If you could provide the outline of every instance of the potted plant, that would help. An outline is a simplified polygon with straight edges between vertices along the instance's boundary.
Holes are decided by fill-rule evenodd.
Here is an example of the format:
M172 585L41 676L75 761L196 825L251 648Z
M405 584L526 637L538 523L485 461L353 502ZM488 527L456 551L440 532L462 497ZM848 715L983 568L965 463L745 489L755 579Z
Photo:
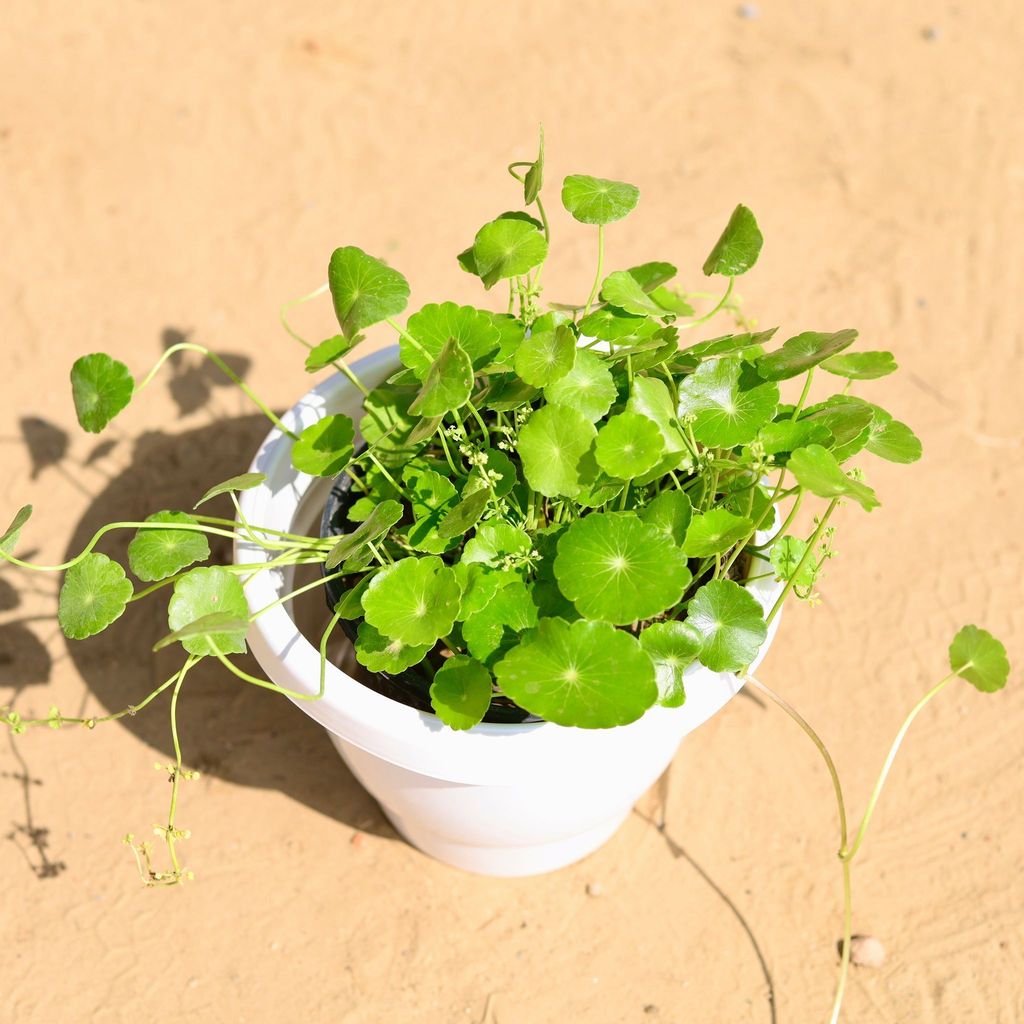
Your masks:
M5 721L18 732L32 724L93 726L138 711L167 692L175 754L169 814L159 827L169 864L157 870L150 845L129 840L148 884L174 884L188 876L178 851L187 834L175 820L179 782L188 779L176 726L176 704L192 665L212 656L242 681L286 694L326 727L340 752L401 833L422 849L457 866L490 874L530 874L567 864L602 844L673 757L681 740L738 692L768 648L785 601L810 598L830 553L831 517L844 501L871 512L880 501L849 460L861 453L910 464L922 449L909 427L852 391L897 369L890 352L850 352L856 330L805 331L777 345L774 330L755 330L738 309L733 282L756 263L763 240L752 212L738 205L702 267L725 286L714 294L683 291L671 263L655 262L605 272L605 231L636 208L639 192L630 184L577 174L565 178L560 201L572 219L595 233L596 273L584 303L541 307L541 280L552 232L542 196L544 142L536 160L511 164L527 210L505 213L483 226L457 262L501 300L501 310L429 302L400 325L410 288L398 270L350 245L333 251L325 286L299 302L329 292L341 331L314 346L286 327L307 349L305 370L335 372L280 417L215 355L190 342L174 345L138 383L124 364L99 352L79 358L70 373L77 416L86 431L100 432L182 348L204 353L254 401L274 426L248 472L212 487L191 511L158 510L144 522L110 523L63 566L31 566L13 554L31 508L22 508L0 540L3 558L28 568L66 572L59 603L59 621L67 637L82 640L112 625L131 600L168 596L168 634L155 646L181 645L184 660L174 674L130 709L83 720L52 712L31 722L8 710ZM951 673L989 690L1006 682L1005 652L986 632L967 626L954 643ZM292 612L296 598L315 591L328 594L326 626L305 636ZM383 323L397 334L397 346L350 361L366 330ZM96 549L107 531L135 530L125 568ZM208 566L210 534L234 540L234 563ZM732 317L733 328L706 339L691 333L719 315ZM349 636L357 667L330 655L337 631ZM209 516L205 501L230 494L236 518ZM797 529L804 502L824 502L808 531ZM836 393L811 403L814 377L835 381ZM267 676L253 675L235 660L250 647Z

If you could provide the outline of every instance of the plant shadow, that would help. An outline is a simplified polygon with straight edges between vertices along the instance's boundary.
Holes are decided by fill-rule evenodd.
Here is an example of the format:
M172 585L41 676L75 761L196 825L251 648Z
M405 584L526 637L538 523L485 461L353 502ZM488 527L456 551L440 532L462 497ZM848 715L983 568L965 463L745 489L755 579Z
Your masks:
M178 728L185 765L236 784L278 790L311 808L359 830L393 838L397 836L377 805L344 765L323 729L285 698L236 679L211 658L191 670L178 703ZM74 530L67 557L78 553L99 527L114 521L138 521L159 510L188 510L209 487L245 470L269 426L261 415L222 420L177 434L147 432L134 441L128 467L110 477ZM136 703L174 672L183 658L178 644L154 654L151 647L168 632L166 610L170 586L130 605L115 627L85 641L68 641L69 657L105 712L115 712ZM151 707L117 722L172 761L173 756L166 698L158 698ZM130 529L106 536L99 549L126 566ZM228 538L211 537L211 563L225 563L232 557ZM209 514L233 518L234 512L225 495L203 507ZM249 655L238 660L243 670L262 677L261 669Z

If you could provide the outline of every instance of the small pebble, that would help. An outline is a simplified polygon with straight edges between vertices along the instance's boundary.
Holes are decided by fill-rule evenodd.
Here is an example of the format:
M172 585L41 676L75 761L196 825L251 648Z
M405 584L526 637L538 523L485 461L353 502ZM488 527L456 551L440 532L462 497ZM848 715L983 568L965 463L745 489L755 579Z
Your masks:
M743 3L738 6L737 11L738 16L744 19L751 20L757 19L760 14L759 8L756 4L750 3Z
M885 962L886 952L882 943L875 936L855 935L851 938L850 959L854 965L879 969Z
M603 893L603 886L598 882L587 883L586 890L587 894L592 897L600 897Z

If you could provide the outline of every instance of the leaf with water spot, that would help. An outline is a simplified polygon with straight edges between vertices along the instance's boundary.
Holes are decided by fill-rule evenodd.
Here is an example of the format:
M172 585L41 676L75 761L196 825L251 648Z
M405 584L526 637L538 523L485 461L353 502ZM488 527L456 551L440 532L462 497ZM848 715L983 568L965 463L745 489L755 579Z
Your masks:
M72 394L78 420L83 429L91 433L100 433L112 419L129 404L133 396L135 386L131 373L125 364L103 353L94 353L78 358L71 369Z
M181 629L205 616L217 613L224 613L243 623L247 623L250 613L241 582L236 575L219 566L194 568L176 582L168 607L168 622L172 631ZM181 642L186 651L197 656L213 655L217 651L222 654L243 654L246 650L245 638L247 629L244 625L185 639Z
M686 557L665 532L644 522L631 512L593 513L572 523L560 537L553 569L560 590L583 616L622 625L657 616L678 603L691 579Z
M456 655L446 661L436 674L430 688L431 705L440 720L454 730L469 730L481 721L489 708L493 691L491 673L475 659L462 655Z
M605 225L624 218L635 208L639 199L639 189L632 184L585 175L569 175L564 180L561 196L564 207L576 220L586 224Z
M767 635L767 628L762 610L756 599L742 586L730 580L712 580L700 588L692 598L687 609L687 622L701 635L700 661L710 670L720 672L737 672L746 668L752 663Z
M103 554L93 552L88 554L68 570L59 594L58 607L58 622L65 636L71 639L83 639L101 632L122 615L134 590L122 567Z
M684 683L685 669L695 661L702 647L702 636L690 622L673 621L650 624L639 636L640 645L653 662L655 669L659 704L666 707L677 707L684 704L686 697Z
M459 611L461 592L455 573L435 555L422 558L412 557L399 560L378 573L361 597L366 620L386 636L413 646L430 645L451 631Z
M570 624L559 618L545 618L495 666L495 675L502 691L524 709L558 725L586 728L608 728L636 721L658 698L654 665L635 638L605 622L578 621Z
M203 561L210 557L210 547L206 536L203 532L193 529L175 529L181 526L198 527L197 520L182 512L162 511L150 515L145 522L167 524L169 529L139 529L126 550L131 571L141 580L148 582L158 581L174 575L196 562Z
M329 261L328 283L335 312L344 336L353 340L361 330L387 318L397 316L405 309L409 295L409 284L399 272L354 246L335 249Z

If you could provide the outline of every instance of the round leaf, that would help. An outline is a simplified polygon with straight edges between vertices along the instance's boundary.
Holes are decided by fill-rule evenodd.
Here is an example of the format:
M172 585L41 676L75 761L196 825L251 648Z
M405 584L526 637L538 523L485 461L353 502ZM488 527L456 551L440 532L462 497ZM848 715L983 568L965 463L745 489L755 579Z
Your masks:
M608 475L621 479L628 480L641 476L658 464L664 452L664 443L658 425L648 418L633 412L625 412L610 418L598 432L595 447L595 457L598 464Z
M728 276L735 276L743 274L755 264L762 248L763 238L753 214L748 208L741 204L735 208L725 229L703 265L704 275L720 274Z
M490 602L470 616L462 625L462 633L470 653L481 662L489 665L514 645L525 631L537 625L538 611L526 586L521 580L516 580L498 589Z
M753 525L750 519L736 515L723 508L712 508L706 513L694 515L687 531L684 549L689 557L706 557L723 553L748 536L753 531Z
M818 496L830 498L848 496L857 501L866 512L881 505L873 490L868 486L847 476L833 455L820 445L810 445L793 451L787 465L800 485Z
M371 671L396 675L421 662L431 649L432 644L410 646L399 640L392 639L381 634L375 627L364 621L359 624L355 646L356 661Z
M655 667L658 690L658 703L667 707L679 707L685 702L684 674L686 669L697 657L702 645L702 636L690 622L668 621L650 625L640 634L639 641L643 650L651 659Z
M533 489L548 497L561 495L572 497L580 492L583 457L590 449L596 435L595 427L576 409L558 404L547 404L538 409L520 429L517 446L526 480Z
M798 376L847 348L856 339L858 332L852 329L846 329L834 333L804 332L786 341L780 349L761 357L757 362L758 373L765 379L778 381Z
M572 370L577 352L576 338L571 328L566 325L561 325L553 330L533 333L523 341L514 357L515 371L523 381L536 387L546 387L563 378Z
M611 274L604 280L601 290L601 300L634 315L661 317L669 316L669 311L661 307L653 297L647 293L629 272L619 271Z
M455 341L475 366L480 366L498 351L501 336L493 314L467 306L459 306L452 302L428 304L410 317L405 330L416 342L416 346L404 334L400 339L400 357L403 364L411 369L421 381L425 379L432 365L450 339Z
M315 346L306 357L305 368L307 372L316 372L330 365L343 356L354 347L355 341L341 334L331 337Z
M543 234L531 223L519 219L500 218L483 226L475 237L472 252L476 271L487 289L491 287L500 280L525 274L545 260L548 250L548 244Z
M623 625L654 617L678 603L691 579L686 558L667 534L630 513L595 513L578 520L568 527L558 541L554 572L560 590L585 617Z
M209 489L194 506L194 510L206 502L223 493L248 490L260 485L266 478L264 473L252 472L235 476Z
M482 720L490 704L493 691L491 675L485 667L472 658L457 654L446 661L436 674L430 688L431 705L442 722L456 730L470 729Z
M463 551L461 561L468 564L479 563L495 568L499 568L507 557L527 554L532 548L531 538L526 532L500 520L493 520L480 525L477 529L473 538L467 542Z
M570 175L563 180L562 201L566 209L576 220L586 224L604 225L624 218L636 207L639 197L639 189L631 184L584 175Z
M894 419L885 409L872 405L872 421L865 449L893 463L908 464L917 461L922 455L922 444L908 425Z
M700 662L713 671L737 672L751 665L768 632L762 610L756 599L742 586L730 580L712 580L699 589L689 603L687 611L687 621L701 636Z
M631 635L603 622L578 621L570 624L559 618L541 619L536 629L496 665L495 672L501 690L524 709L556 724L586 728L607 728L636 721L656 701L658 694L653 663Z
M79 423L87 432L98 433L122 410L130 403L134 390L134 381L128 367L123 363L103 353L95 353L81 357L73 364L71 372L72 395Z
M461 593L455 573L436 556L422 558L409 557L392 564L376 575L361 597L366 620L386 636L413 646L430 645L451 631L459 610Z
M121 566L102 554L94 552L87 555L68 570L59 594L58 621L65 636L72 639L83 639L101 632L122 615L134 589Z
M354 450L354 428L352 420L343 413L325 417L304 429L292 449L292 463L296 469L314 476L334 477L341 473L351 460Z
M222 654L243 654L246 650L245 640L249 611L242 585L237 576L219 566L194 568L174 584L174 591L168 606L168 620L171 631L180 630L204 617L218 613L230 616L241 625L184 639L182 645L188 653L199 656L213 655L216 651Z
M853 380L867 380L880 378L896 371L898 367L892 354L884 350L859 353L849 353L833 356L825 360L821 365L827 372Z
M139 579L148 582L161 580L174 575L196 562L203 561L210 557L210 549L206 535L198 530L165 529L139 529L128 547L127 552L130 569ZM146 522L193 526L199 525L194 518L182 512L161 511L147 517Z
M409 295L409 285L403 276L380 260L370 256L356 247L350 246L336 249L329 260L328 283L336 315L345 337L353 340L360 330L390 317L397 316L405 309Z
M1004 645L988 632L976 626L969 625L962 628L956 635L949 649L950 664L953 671L983 692L994 692L1004 687L1007 681L1010 668Z
M693 430L696 438L705 445L717 447L731 447L751 441L774 414L779 400L778 386L771 381L746 389L741 384L742 364L738 358L723 357L701 363L694 373L685 378L679 389L679 412L694 414Z
M675 490L661 492L643 508L639 514L642 521L666 533L676 545L682 547L692 516L692 506L689 498L684 492Z
M860 399L850 396L835 395L826 401L810 407L803 413L798 423L817 423L827 428L831 436L830 442L821 441L822 446L827 446L838 461L843 462L861 450L868 442L875 417L874 407Z
M449 338L430 367L419 392L409 407L409 413L425 417L440 417L450 411L458 409L468 401L473 389L474 375L472 363L468 355L454 338Z
M778 578L782 580L793 580L794 586L798 588L813 587L817 574L817 565L813 557L806 560L801 567L801 563L807 550L807 542L797 537L786 535L774 541L771 549L770 560Z
M581 413L589 422L596 422L605 415L616 399L617 391L610 371L604 361L594 353L579 348L575 355L575 362L569 372L543 389L547 402L572 407Z

